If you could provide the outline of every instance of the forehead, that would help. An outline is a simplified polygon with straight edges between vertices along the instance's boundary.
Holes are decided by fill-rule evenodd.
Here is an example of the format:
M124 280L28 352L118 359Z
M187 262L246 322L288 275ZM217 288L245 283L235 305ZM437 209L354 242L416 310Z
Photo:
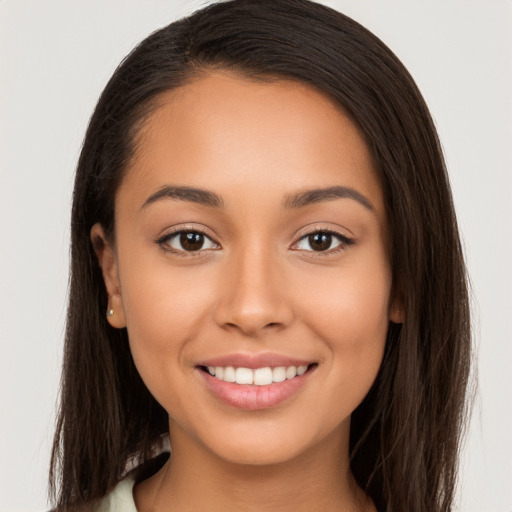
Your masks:
M164 93L155 100L155 107L137 136L135 153L120 190L154 190L167 183L200 187L239 194L256 194L262 187L273 191L343 185L356 188L371 197L378 210L382 203L381 190L370 152L357 127L334 101L327 96L304 84L286 80L256 81L225 72L216 72L202 75L186 85Z

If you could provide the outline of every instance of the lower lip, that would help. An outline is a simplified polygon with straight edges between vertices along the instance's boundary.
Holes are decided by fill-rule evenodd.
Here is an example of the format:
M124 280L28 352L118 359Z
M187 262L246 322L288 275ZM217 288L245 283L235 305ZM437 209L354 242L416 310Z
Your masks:
M223 402L229 405L240 409L251 410L260 410L270 408L283 402L297 393L302 387L310 376L311 369L302 375L281 382L263 386L253 385L244 385L226 382L212 376L208 373L198 368L200 374L210 391L219 399Z

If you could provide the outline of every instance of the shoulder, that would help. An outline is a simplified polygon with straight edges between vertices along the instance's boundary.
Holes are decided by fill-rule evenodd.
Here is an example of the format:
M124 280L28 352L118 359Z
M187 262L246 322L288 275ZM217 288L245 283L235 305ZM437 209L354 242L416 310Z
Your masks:
M100 499L77 505L64 505L64 507L53 509L48 512L137 512L133 494L135 484L139 483L155 474L165 463L168 459L170 455L169 451L165 451L154 458L130 470L123 480L119 481L109 493Z
M134 499L133 492L135 484L143 481L155 474L165 463L168 459L170 455L169 451L164 451L152 459L137 467L130 471L127 476L116 485L112 491L99 501L94 508L94 512L137 512Z
M118 483L114 489L99 502L95 508L95 512L137 512L133 496L133 488L135 483L135 479L131 477L127 477Z

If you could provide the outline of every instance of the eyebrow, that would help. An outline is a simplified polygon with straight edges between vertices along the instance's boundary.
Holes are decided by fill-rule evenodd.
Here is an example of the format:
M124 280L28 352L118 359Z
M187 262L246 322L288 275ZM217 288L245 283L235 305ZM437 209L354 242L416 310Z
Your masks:
M348 187L338 186L308 190L287 196L283 204L285 209L291 209L300 208L322 202L331 201L336 199L345 198L353 199L372 212L376 211L374 206L369 199L354 189ZM150 196L144 203L142 208L163 199L173 199L191 202L214 208L224 208L224 202L222 197L210 191L194 187L165 185Z
M181 186L173 186L167 185L162 187L147 199L142 206L142 209L153 203L166 198L192 202L206 206L216 208L222 208L224 205L222 198L213 192L193 187Z
M376 211L374 206L369 199L356 190L348 187L338 186L335 186L326 188L309 190L288 196L285 200L284 205L285 209L291 209L304 207L309 205L341 198L347 198L355 200L369 210L375 213Z

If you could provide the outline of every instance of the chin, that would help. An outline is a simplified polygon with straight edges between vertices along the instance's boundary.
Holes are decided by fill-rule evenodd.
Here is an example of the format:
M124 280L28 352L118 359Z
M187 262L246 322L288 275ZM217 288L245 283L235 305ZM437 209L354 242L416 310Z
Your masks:
M264 466L272 466L285 464L294 460L301 455L301 450L284 449L281 447L277 448L274 444L268 445L264 446L229 446L224 449L220 450L217 446L214 453L218 458L230 464L259 467Z
M322 444L329 446L329 450L342 450L342 446L336 446L344 439L348 439L347 435L340 435L342 430L349 430L350 419L342 422L329 429L324 425L315 426L296 419L292 423L280 422L243 422L213 431L211 430L199 441L207 450L217 458L232 464L259 466L265 466L285 464L301 458L317 454Z

